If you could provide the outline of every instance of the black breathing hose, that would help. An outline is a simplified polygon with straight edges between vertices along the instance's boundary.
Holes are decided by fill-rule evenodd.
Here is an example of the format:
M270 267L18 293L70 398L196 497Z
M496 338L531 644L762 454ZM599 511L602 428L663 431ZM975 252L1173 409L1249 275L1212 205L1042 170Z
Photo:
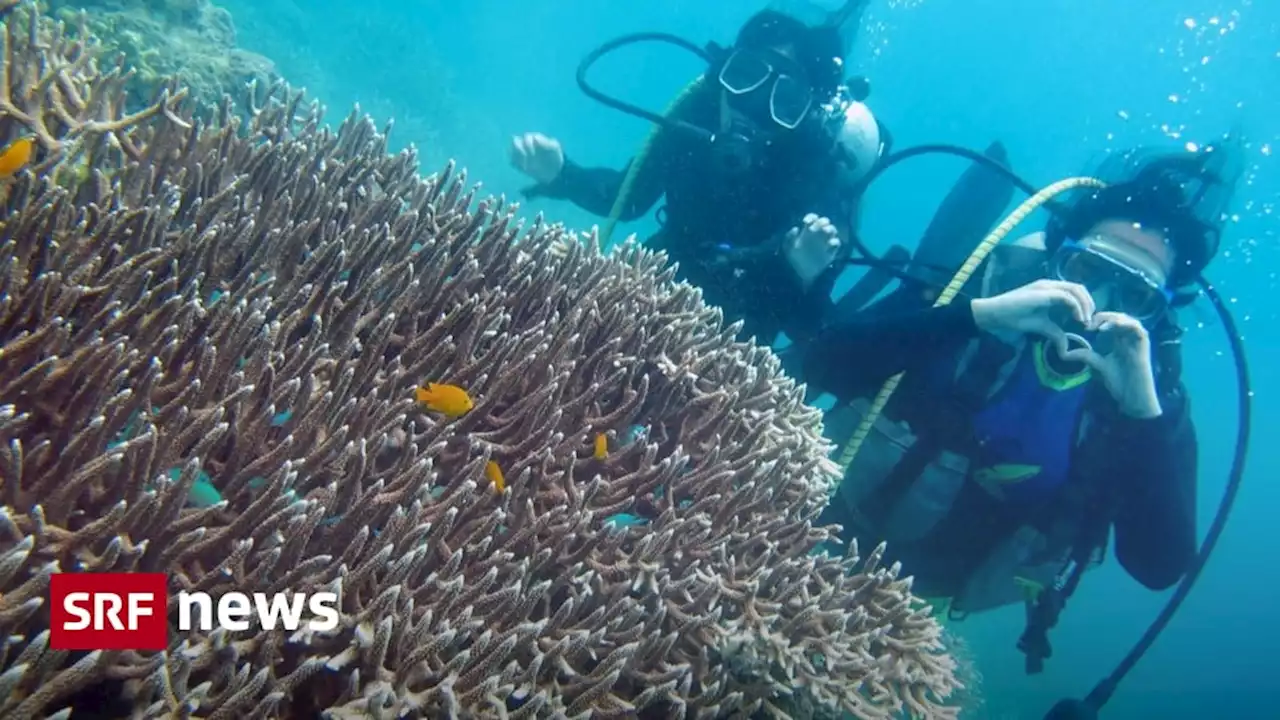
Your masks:
M642 118L661 126L690 132L708 141L714 141L714 135L705 129L680 120L664 116L607 95L594 88L588 83L586 76L591 67L602 57L623 46L640 42L657 41L675 45L691 52L710 64L711 58L707 50L685 39L668 33L656 32L641 32L624 35L601 45L589 53L580 61L576 74L576 81L582 92L592 99L616 110Z
M1110 674L1096 685L1083 701L1067 699L1061 701L1045 716L1046 720L1082 720L1095 717L1116 691L1119 684L1154 643L1188 595L1202 572L1224 530L1241 485L1245 469L1251 426L1251 408L1252 394L1247 361L1241 337L1232 315L1216 290L1201 276L1197 281L1221 318L1235 360L1238 396L1238 422L1236 446L1226 488L1217 513L1193 563L1163 609L1144 634Z
M861 197L870 185L889 169L909 159L926 154L945 154L967 159L982 165L1006 179L1013 185L1029 195L1035 195L1039 190L1001 163L986 155L963 147L945 144L931 144L911 147L888 155L854 186L851 192L856 197ZM860 257L849 256L842 261L849 265L864 265L881 269L903 281L919 285L935 286L935 282L915 277L892 263L886 262L874 254L855 233L849 243ZM1046 203L1046 209L1052 212L1057 208L1050 203ZM950 272L954 269L939 268L945 272Z

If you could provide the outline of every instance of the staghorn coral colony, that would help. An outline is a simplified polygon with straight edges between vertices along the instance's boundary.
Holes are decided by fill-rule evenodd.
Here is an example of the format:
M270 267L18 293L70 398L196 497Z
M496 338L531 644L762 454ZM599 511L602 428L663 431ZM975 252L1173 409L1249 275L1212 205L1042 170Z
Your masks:
M335 132L320 123L320 109L283 85L254 95L245 122L227 101L208 124L195 119L177 91L131 116L121 107L126 73L98 66L91 48L48 19L20 10L6 16L0 142L34 136L35 158L0 187L0 718L75 717L81 707L112 717L286 718L691 717L955 717L956 667L927 608L875 551L862 561L815 553L830 533L813 523L836 476L814 411L768 349L740 343L693 287L674 282L664 257L628 243L610 256L539 219L526 228L502 199L479 200L453 166L424 180L411 150L389 156L385 134L354 112ZM167 653L50 650L46 593L52 573L109 570L169 572L172 590L340 590L343 622L330 634L270 631L175 633ZM475 408L455 419L423 410L412 391L425 382L455 383L475 397ZM503 470L506 489L496 493L484 470L491 461ZM603 433L609 452L592 452Z
M215 106L226 88L238 88L251 81L269 82L276 77L275 66L266 58L237 46L237 32L229 11L207 0L42 0L41 7L49 14L73 24L84 23L102 45L104 56L123 55L134 72L125 87L131 104L139 105L152 101L151 91L169 77L178 79L193 99Z

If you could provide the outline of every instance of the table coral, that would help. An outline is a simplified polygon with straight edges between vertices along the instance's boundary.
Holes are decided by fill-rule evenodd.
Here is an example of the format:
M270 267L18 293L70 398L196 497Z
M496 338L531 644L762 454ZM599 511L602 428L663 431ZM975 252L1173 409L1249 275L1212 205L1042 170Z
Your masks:
M52 0L46 4L49 13L74 25L81 13L93 37L102 43L105 57L121 53L135 72L126 88L132 106L142 106L152 101L155 91L169 79L177 78L194 98L205 104L216 106L224 93L238 94L251 81L270 82L276 77L273 63L265 57L237 47L233 19L228 11L206 0Z
M934 618L876 547L863 559L815 553L832 529L813 525L838 475L814 410L769 349L739 342L694 287L674 281L665 257L628 242L610 254L538 219L526 227L502 198L479 200L455 166L423 179L412 150L388 155L386 134L354 112L334 131L299 94L282 85L255 94L245 122L228 101L209 124L194 121L174 91L130 116L123 110L122 76L105 71L61 26L29 13L5 18L7 98L0 110L1 142L29 132L41 136L41 156L6 182L0 235L0 712L8 720L57 716L74 707L136 717L705 717L788 716L801 706L866 718L955 717L956 670ZM167 572L173 591L339 591L342 621L335 631L174 631L166 652L50 650L46 596L53 573L112 571ZM475 405L455 418L423 411L412 391L427 381L465 387ZM89 158L82 183L52 180L71 158ZM484 469L498 464L507 488L495 494ZM597 458L596 436L612 440Z

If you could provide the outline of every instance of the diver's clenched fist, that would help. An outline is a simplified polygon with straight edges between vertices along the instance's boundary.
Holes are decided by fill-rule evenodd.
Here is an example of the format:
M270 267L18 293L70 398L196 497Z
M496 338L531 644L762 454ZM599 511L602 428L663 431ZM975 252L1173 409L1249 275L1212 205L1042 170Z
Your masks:
M564 165L565 158L561 142L540 133L532 132L513 137L511 151L511 162L514 167L540 184L550 183L558 177Z
M841 245L838 231L828 218L811 213L804 216L801 225L789 231L784 239L785 247L785 254L793 269L805 284L811 283L829 267L834 260Z

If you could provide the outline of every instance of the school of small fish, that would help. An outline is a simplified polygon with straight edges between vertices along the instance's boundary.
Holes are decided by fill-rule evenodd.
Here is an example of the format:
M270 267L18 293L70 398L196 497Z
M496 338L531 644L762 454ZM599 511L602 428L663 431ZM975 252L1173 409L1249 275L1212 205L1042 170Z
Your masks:
M465 389L456 385L440 383L427 383L425 387L415 387L415 401L426 410L440 413L450 418L460 417L474 408L474 401ZM485 473L497 494L501 494L506 488L505 479L500 467L496 461L491 460L486 463ZM593 457L598 460L606 458L608 453L608 439L605 433L597 433L594 440Z

